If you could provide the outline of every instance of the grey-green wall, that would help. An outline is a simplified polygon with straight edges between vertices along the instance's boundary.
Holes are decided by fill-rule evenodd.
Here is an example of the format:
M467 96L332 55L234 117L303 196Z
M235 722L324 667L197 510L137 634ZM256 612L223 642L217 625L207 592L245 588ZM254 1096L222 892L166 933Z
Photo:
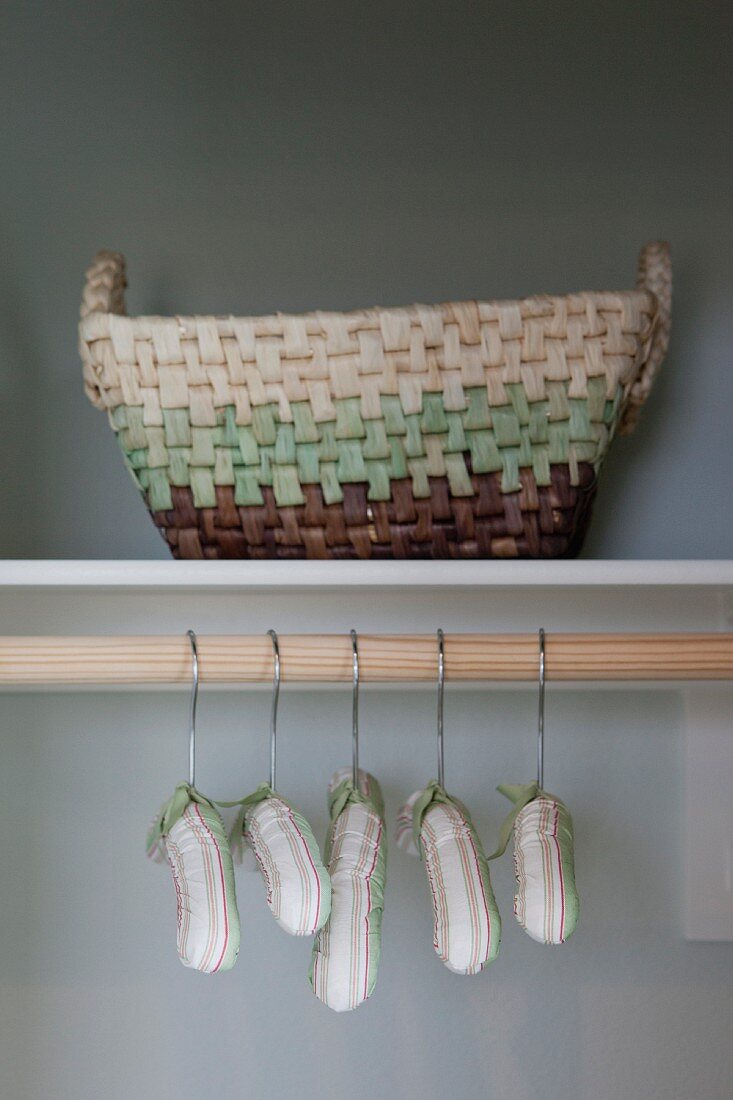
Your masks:
M687 944L681 936L681 702L670 693L634 690L549 693L547 786L564 794L574 814L582 911L577 931L564 947L543 948L526 937L512 916L513 873L510 854L492 866L492 881L503 918L502 951L486 973L467 979L449 973L435 957L428 889L422 865L396 849L392 839L395 810L433 769L434 693L363 692L361 760L385 786L390 838L382 962L375 995L353 1014L332 1014L312 996L307 980L311 943L284 935L267 911L260 875L237 872L237 897L243 929L241 952L232 973L210 977L184 970L175 955L175 899L169 872L143 858L146 823L185 767L187 699L179 693L5 696L0 791L2 941L0 945L0 1094L4 1100L407 1100L730 1100L732 1073L733 944ZM449 692L446 704L446 776L470 808L488 848L508 807L493 785L531 775L534 692ZM348 757L350 700L348 692L284 692L280 711L279 782L322 838L326 829L325 791L328 775ZM238 798L253 789L266 767L268 693L207 694L201 699L197 773L202 789L222 798Z
M522 4L374 0L369 3L5 2L0 17L2 252L0 256L0 398L3 408L0 552L9 557L165 557L166 551L125 473L105 419L88 405L81 391L75 327L83 270L98 247L114 247L128 255L131 312L249 312L386 304L632 285L637 249L647 238L664 236L673 243L676 269L672 349L637 435L617 442L606 469L587 555L601 557L729 557L733 552L730 489L733 473L731 336L731 24L726 3L638 2Z

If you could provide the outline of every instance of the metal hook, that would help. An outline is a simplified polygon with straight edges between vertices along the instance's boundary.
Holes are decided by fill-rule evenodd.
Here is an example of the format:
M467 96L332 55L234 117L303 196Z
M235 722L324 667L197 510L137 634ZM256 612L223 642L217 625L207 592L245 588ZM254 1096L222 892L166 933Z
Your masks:
M352 668L353 672L352 687L352 735L353 785L355 790L359 791L359 666L358 639L356 629L351 629L350 634L352 645Z
M437 741L438 763L438 784L444 788L444 724L443 720L444 708L444 686L445 672L444 649L444 633L440 627L437 631L438 655L438 685L437 708Z
M196 633L190 628L187 633L191 648L192 664L192 672L193 676L189 712L189 786L195 787L195 747L196 725L196 714L199 684L199 666Z
M271 708L270 731L270 788L276 791L276 760L277 738L277 713L279 698L281 671L278 635L274 629L269 629L268 634L272 642L274 667L273 672L273 690Z
M537 773L537 783L539 788L543 789L544 773L544 714L545 692L545 629L539 628L539 688L538 713Z

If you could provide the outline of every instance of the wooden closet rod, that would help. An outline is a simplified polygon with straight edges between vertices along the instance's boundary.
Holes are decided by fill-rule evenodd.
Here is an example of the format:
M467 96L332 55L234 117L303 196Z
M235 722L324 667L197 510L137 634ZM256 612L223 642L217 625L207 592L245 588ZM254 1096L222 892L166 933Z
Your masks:
M188 638L183 634L154 636L0 636L0 684L179 684L191 681L191 658ZM546 673L548 681L733 680L733 634L570 634L546 633ZM447 634L445 638L445 672L448 681L535 681L538 671L538 638L536 634ZM437 673L436 635L377 635L359 634L360 669L362 681L433 681ZM272 675L272 650L269 638L264 635L198 636L201 681L211 683L268 682ZM352 680L351 645L348 634L279 636L283 682L334 682Z

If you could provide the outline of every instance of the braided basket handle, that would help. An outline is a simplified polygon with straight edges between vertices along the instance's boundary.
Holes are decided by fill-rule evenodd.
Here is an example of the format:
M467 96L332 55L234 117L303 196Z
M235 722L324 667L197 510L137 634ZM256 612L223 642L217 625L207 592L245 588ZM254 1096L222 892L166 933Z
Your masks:
M656 374L664 359L668 348L671 318L672 278L672 264L669 243L662 241L653 241L643 246L639 258L637 277L637 288L651 292L656 298L657 309L647 356L638 376L631 388L618 430L622 434L629 434L636 425L641 407L649 395Z
M104 316L110 314L125 315L124 290L126 285L124 257L119 253L108 251L98 252L87 270L80 309L79 348L83 367L84 389L92 404L101 409L106 408L100 383L102 372L101 360L94 354L93 345L104 335L108 336L108 321Z
M125 314L124 291L126 284L124 257L120 253L109 251L99 251L86 272L86 280L82 295L80 314L82 320L95 313L111 313L121 315Z

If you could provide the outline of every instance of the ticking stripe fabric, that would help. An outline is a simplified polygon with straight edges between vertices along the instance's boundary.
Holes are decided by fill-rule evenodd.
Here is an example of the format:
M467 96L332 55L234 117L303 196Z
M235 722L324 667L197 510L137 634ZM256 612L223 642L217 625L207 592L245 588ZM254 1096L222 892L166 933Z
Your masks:
M515 803L515 810L510 814L509 821L513 819L515 876L517 885L514 903L514 913L520 925L536 941L547 944L561 944L571 935L577 925L579 902L575 883L573 826L570 814L562 801L532 784L522 786L501 785L498 790Z
M299 936L312 935L321 928L328 918L331 906L331 883L311 828L301 813L267 784L262 784L252 795L242 801L242 810L234 830L243 834L245 843L253 853L265 884L267 904L279 925L289 934Z
M154 859L164 849L171 867L177 902L177 950L182 963L187 967L207 973L230 970L236 960L240 941L240 927L236 900L232 860L222 819L213 804L192 787L182 783L177 786L173 796L162 808L148 835L148 854Z
M413 801L413 824L414 842L422 853L427 873L434 915L434 946L439 957L452 972L467 975L478 973L497 957L501 935L501 922L491 886L488 866L481 843L465 806L451 796L433 780Z
M395 829L395 841L398 848L410 855L418 857L420 853L415 839L413 827L413 816L414 806L423 791L419 790L414 792L399 810L397 814Z
M335 772L329 787L329 808L332 822L327 839L327 855L333 891L332 909L329 921L316 938L309 977L315 995L332 1010L340 1012L354 1009L366 1000L374 990L381 953L381 927L386 870L387 850L383 798L377 781L369 773L359 770L359 791L354 788L351 768Z

